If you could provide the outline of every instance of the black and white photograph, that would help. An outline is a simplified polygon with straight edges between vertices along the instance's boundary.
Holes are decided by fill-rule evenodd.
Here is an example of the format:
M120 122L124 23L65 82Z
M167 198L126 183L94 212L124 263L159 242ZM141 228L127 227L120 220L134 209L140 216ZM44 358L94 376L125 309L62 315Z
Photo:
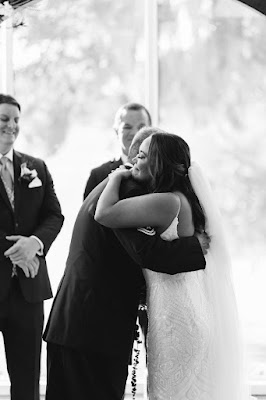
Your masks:
M266 245L266 134L266 0L0 0L0 380L0 400L266 400Z

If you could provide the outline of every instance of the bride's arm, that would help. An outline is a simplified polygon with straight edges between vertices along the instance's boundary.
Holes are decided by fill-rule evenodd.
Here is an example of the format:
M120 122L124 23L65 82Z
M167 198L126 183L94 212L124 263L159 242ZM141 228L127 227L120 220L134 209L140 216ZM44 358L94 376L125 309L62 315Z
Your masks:
M120 185L122 180L131 176L131 172L126 170L121 170L113 173L109 176L109 180L99 199L95 214L96 221L107 227L114 228L132 228L136 227L151 226L160 231L166 229L170 224L179 211L180 203L179 199L173 193L156 193L119 200L119 193Z

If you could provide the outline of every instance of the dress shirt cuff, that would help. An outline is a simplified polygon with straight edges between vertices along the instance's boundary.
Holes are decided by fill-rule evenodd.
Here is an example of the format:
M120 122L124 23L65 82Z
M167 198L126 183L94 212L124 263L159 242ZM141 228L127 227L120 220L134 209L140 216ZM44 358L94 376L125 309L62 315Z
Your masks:
M40 246L40 248L37 252L36 254L40 256L42 256L44 253L43 254L44 246L42 242L39 238L34 235L32 235L29 237L36 239L38 242Z

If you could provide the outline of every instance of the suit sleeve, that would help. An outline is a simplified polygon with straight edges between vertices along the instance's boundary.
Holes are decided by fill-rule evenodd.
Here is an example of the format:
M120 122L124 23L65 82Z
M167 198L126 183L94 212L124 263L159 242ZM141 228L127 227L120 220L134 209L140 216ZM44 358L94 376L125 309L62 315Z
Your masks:
M96 174L94 170L92 170L90 175L87 181L83 197L83 200L87 199L86 198L93 189L97 186L99 182L96 177Z
M86 205L88 212L89 212L93 215L94 215L98 200L108 181L108 178L106 178L96 186L87 196L84 200L84 203L86 200Z
M143 268L146 268L158 272L162 272L170 274L200 270L205 268L206 262L202 252L201 247L197 238L193 237L182 238L171 241L165 241L157 234L150 236L138 231L135 229L116 229L114 232L120 242L125 249L134 261Z
M52 177L44 162L44 171L46 176L45 183L44 192L44 196L41 208L40 207L39 218L37 226L32 234L40 239L44 245L44 254L47 254L48 250L60 231L63 224L64 218L61 212L61 207L55 192Z
M96 168L92 169L89 177L87 181L83 197L83 200L87 199L86 198L96 186L106 178L112 170L117 168L118 166L122 164L122 160L120 159L116 161L115 160L105 163Z

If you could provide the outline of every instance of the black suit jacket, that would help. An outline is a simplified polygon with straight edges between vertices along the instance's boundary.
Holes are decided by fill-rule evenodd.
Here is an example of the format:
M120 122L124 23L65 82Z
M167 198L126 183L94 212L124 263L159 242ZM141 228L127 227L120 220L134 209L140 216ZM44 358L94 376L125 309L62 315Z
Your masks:
M103 164L96 168L92 169L86 185L83 198L84 200L93 189L108 176L111 171L116 169L117 168L121 165L122 165L122 161L120 157L119 161L114 159L109 161Z
M5 237L11 235L36 236L44 243L44 256L39 257L40 263L38 274L34 279L25 277L24 273L18 266L17 270L19 282L25 299L29 302L38 302L52 297L52 294L46 265L45 256L51 245L61 229L64 219L61 213L61 208L55 193L51 176L45 164L42 160L14 151L14 156L13 160L14 168L14 211L12 208L2 181L0 178L0 301L4 300L8 293L11 281L12 265L9 259L4 256L4 252L15 243L6 240ZM21 164L26 162L29 169L36 169L38 176L43 186L32 188L27 187L29 183L20 178Z
M131 354L138 308L140 291L144 283L141 266L149 266L150 259L154 270L173 273L205 268L205 261L198 240L194 238L175 240L175 244L163 241L159 235L148 236L134 229L113 231L95 222L93 214L95 197L92 192L85 200L78 214L74 227L65 272L58 289L44 334L44 340L61 345L99 352L116 357L127 363ZM119 239L131 254L131 258L121 244Z

